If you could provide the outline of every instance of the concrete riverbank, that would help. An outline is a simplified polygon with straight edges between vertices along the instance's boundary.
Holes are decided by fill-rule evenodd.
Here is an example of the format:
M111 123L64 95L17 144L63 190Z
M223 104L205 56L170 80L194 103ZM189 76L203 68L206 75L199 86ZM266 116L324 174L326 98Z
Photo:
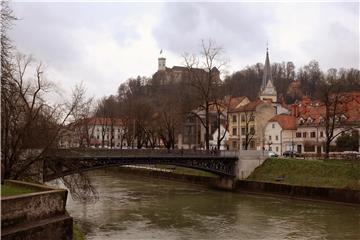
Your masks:
M28 192L1 197L1 239L66 239L73 239L73 219L69 215L66 210L67 191L62 189L57 189L37 184L30 183L11 180L6 180L4 184L22 189L28 189L33 191L26 193Z

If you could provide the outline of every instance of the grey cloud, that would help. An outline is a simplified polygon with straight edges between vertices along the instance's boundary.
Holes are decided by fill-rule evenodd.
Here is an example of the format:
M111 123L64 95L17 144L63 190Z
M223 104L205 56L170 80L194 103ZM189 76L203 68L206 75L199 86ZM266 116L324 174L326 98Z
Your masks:
M192 52L198 52L200 39L211 38L224 47L227 55L238 61L248 60L247 64L253 64L248 59L256 59L264 54L266 41L270 41L270 51L272 39L268 36L272 34L271 29L281 24L286 23L289 12L283 15L281 11L277 11L277 7L286 7L287 3L241 3L167 3L164 8L164 14L160 16L159 25L154 27L153 34L160 46L179 55L185 51ZM298 3L288 6L294 6L295 12L289 13L298 19L293 29L304 24L308 13L318 21L323 28L315 30L316 34L310 35L306 32L302 33L305 40L299 49L291 49L284 47L277 49L273 48L284 61L291 61L298 62L300 66L313 59L317 59L325 67L359 66L359 44L359 22L348 22L347 26L336 25L337 13L359 17L359 3ZM301 51L307 54L306 61L293 53ZM283 30L278 37L286 36L286 29ZM314 28L310 24L309 29ZM301 16L300 12L306 14ZM302 11L297 12L297 8Z
M259 8L259 4L239 3L176 3L178 4L168 3L164 9L164 14L159 22L159 25L154 28L154 35L160 46L164 48L179 54L185 51L194 52L199 50L199 44L201 39L211 38L224 47L227 52L231 51L232 54L245 55L253 54L259 51L263 52L265 48L265 44L268 39L265 29L265 25L272 16L272 12L267 10L272 5L263 4Z
M14 14L21 20L15 22L11 35L17 45L27 50L32 49L30 53L45 60L51 60L58 64L73 62L74 63L80 60L82 56L81 47L72 36L79 30L87 30L94 33L101 33L106 30L112 35L119 45L137 39L139 36L131 26L124 25L122 21L124 17L131 15L135 15L141 16L141 7L136 9L136 6L129 4L122 4L110 3L106 4L92 3L13 3ZM87 40L92 41L92 39Z
M348 26L345 26L338 22L334 22L320 30L319 34L320 38L314 38L310 40L303 43L303 48L309 56L313 56L314 59L320 60L321 66L325 69L336 67L352 67L359 68L360 64L359 39L359 28L353 29L349 29Z

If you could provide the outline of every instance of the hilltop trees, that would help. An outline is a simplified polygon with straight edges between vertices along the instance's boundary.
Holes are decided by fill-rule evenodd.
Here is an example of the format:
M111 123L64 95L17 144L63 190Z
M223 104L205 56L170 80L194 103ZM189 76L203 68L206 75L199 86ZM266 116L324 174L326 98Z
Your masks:
M313 60L307 64L300 68L296 71L294 63L292 62L272 63L272 73L273 79L278 95L279 102L283 98L288 104L300 99L304 95L306 95L313 99L317 97L317 90L320 86L326 75L320 68L320 65L317 61ZM263 66L260 62L254 65L249 66L226 77L224 81L226 95L239 96L246 96L253 100L257 98L258 96L261 83ZM331 69L330 72L336 73L335 76L337 80L341 81L343 91L356 90L360 90L360 70L351 68L349 69L340 68L342 69Z

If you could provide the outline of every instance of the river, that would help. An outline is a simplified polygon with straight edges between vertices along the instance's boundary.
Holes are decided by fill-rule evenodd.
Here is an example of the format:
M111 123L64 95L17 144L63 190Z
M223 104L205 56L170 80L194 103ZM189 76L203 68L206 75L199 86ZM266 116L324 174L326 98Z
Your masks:
M217 191L200 186L158 179L148 178L121 173L114 168L110 169L92 171L88 173L93 184L99 193L99 200L94 203L81 203L68 198L67 209L81 229L85 231L87 239L164 239L168 240L175 239L296 239L360 239L360 207L328 203L324 203L255 195Z

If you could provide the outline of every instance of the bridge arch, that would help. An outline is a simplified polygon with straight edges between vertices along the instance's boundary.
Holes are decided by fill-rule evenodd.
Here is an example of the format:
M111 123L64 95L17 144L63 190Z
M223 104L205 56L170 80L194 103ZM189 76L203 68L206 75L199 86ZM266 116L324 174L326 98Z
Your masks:
M74 157L70 156L60 157L61 156L48 157L44 160L43 181L49 181L61 177L77 173L96 169L116 166L135 165L171 165L200 170L221 176L230 177L235 177L235 173L237 157L229 157L213 155L192 155L194 156L186 155L150 155L148 156L78 156Z

